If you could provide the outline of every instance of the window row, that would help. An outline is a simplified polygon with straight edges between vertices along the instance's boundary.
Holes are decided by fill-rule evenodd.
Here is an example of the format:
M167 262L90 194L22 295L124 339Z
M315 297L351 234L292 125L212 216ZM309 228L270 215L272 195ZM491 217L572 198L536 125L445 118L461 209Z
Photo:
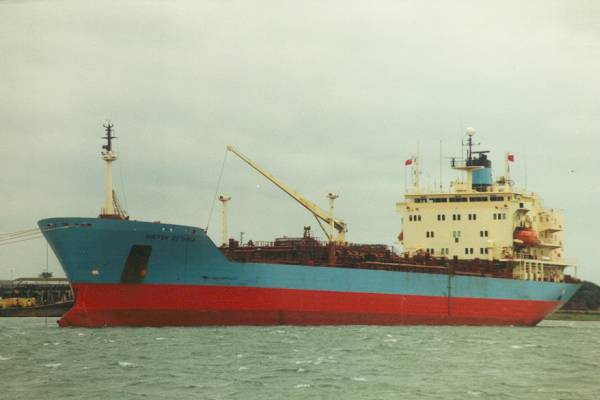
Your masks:
M440 255L444 255L445 256L450 255L449 248L441 248L440 251ZM481 255L485 255L489 253L489 249L487 248L479 248L479 254ZM468 255L474 254L474 248L465 248L465 254ZM435 255L435 249L433 248L428 248L424 250L431 255Z
M507 213L493 213L493 220L507 220ZM422 216L416 214L414 215L410 214L409 217L409 221L422 221ZM477 214L473 213L469 213L467 216L468 220L472 221L476 221L478 218ZM462 221L462 214L452 214L452 221ZM437 221L446 221L446 214L437 214Z
M456 243L458 243L459 239L461 236L461 231L453 231L452 233L452 237L454 238ZM481 230L480 233L480 237L489 237L489 231L487 230ZM435 236L434 231L426 231L426 238L434 238Z
M443 255L449 255L449 248L441 248L440 250L440 254ZM433 248L430 248L426 249L426 251L428 254L433 255L435 254L435 249Z
M489 249L487 248L479 248L479 253L480 255L484 255L489 253ZM474 254L474 248L465 248L465 254L470 255L470 254Z
M491 195L489 196L482 196L460 197L452 197L448 198L442 197L433 197L429 198L425 197L415 198L414 201L416 203L427 203L428 201L434 203L460 202L476 202L499 201L504 201L506 197L502 196ZM511 200L511 196L507 196L507 200Z

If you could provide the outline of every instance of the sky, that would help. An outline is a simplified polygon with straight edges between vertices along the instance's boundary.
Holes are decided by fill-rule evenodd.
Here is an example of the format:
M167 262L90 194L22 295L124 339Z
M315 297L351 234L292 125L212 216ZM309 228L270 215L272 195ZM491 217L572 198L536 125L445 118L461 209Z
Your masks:
M0 234L33 228L39 219L57 216L96 216L103 204L105 164L100 158L102 125L108 118L115 124L119 157L114 167L115 188L131 218L207 227L215 243L220 241L220 204L210 213L215 193L230 193L229 231L231 236L259 240L301 235L304 224L320 234L313 216L231 154L227 155L221 185L216 188L227 145L231 144L321 207L328 207L327 192L337 191L336 215L348 222L348 241L394 245L402 226L394 205L404 194L405 159L420 152L424 185L440 184L440 159L460 154L460 142L467 127L475 127L481 147L490 150L497 176L503 173L504 152L515 153L513 180L542 196L546 206L565 210L565 256L577 260L579 277L600 283L597 257L600 193L598 176L600 137L600 2L594 1L257 1L0 1L0 185L1 191ZM0 279L36 275L46 268L46 243L39 239L0 247ZM47 268L57 276L64 276L57 260L50 254ZM457 175L444 165L442 179L445 187Z

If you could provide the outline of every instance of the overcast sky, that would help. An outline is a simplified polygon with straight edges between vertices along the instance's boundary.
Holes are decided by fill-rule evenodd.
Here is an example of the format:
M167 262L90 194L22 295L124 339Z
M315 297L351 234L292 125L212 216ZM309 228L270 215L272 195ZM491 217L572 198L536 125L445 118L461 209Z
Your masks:
M421 149L424 184L439 184L440 140L445 156L456 155L466 126L476 127L478 140L491 150L496 174L503 174L502 155L509 150L517 155L512 178L543 196L546 206L565 209L566 256L578 260L580 277L600 282L600 269L597 260L600 192L598 148L600 144L600 2L594 1L274 1L221 1L0 1L0 126L1 190L0 233L34 228L38 219L55 216L96 216L103 204L104 162L100 159L102 124L109 117L116 126L116 148L121 156L114 169L116 190L133 219L206 226L226 145L231 143L322 207L327 207L326 192L338 191L337 214L349 224L348 241L393 244L401 228L395 205L404 192L404 160ZM312 216L235 157L228 155L220 192L230 193L230 234L245 232L245 239L268 240L280 235L300 236L304 224L318 230ZM40 239L0 248L0 278L36 275L45 268L46 243ZM208 232L216 242L221 237L218 203ZM57 260L50 256L49 270L63 276ZM444 183L457 176L444 166Z

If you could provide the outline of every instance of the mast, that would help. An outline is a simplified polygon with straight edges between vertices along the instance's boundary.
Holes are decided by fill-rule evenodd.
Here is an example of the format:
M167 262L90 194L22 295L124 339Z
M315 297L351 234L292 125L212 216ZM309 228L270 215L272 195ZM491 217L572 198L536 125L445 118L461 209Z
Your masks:
M420 160L419 156L418 156L414 158L413 183L413 187L414 193L420 193Z
M228 220L227 203L231 200L231 196L226 194L221 194L217 199L222 202L222 247L228 247ZM243 236L241 233L240 238L240 240Z
M105 129L106 135L101 139L106 139L106 144L102 146L101 158L106 162L107 167L106 171L105 194L104 208L101 211L100 218L120 218L120 216L115 213L114 206L112 175L112 162L118 159L117 153L112 150L112 140L117 138L113 133L114 124L109 121L102 125Z

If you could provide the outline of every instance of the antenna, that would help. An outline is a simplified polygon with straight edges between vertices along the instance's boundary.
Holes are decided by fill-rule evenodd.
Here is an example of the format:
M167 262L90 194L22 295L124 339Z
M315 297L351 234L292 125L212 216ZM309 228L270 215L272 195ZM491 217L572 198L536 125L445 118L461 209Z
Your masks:
M440 185L439 188L441 193L443 189L443 164L442 166L443 161L442 142L442 140L440 140L440 182L439 181Z
M114 124L112 124L110 120L107 120L107 122L103 124L103 128L104 126L107 135L101 138L107 140L107 144L102 146L103 149L109 152L112 151L112 140L117 138L118 137L112 135L114 126Z
M467 142L468 150L467 155L467 159L469 162L472 158L472 150L473 142L472 138L476 131L474 128L470 127L466 128L466 133L468 137Z

